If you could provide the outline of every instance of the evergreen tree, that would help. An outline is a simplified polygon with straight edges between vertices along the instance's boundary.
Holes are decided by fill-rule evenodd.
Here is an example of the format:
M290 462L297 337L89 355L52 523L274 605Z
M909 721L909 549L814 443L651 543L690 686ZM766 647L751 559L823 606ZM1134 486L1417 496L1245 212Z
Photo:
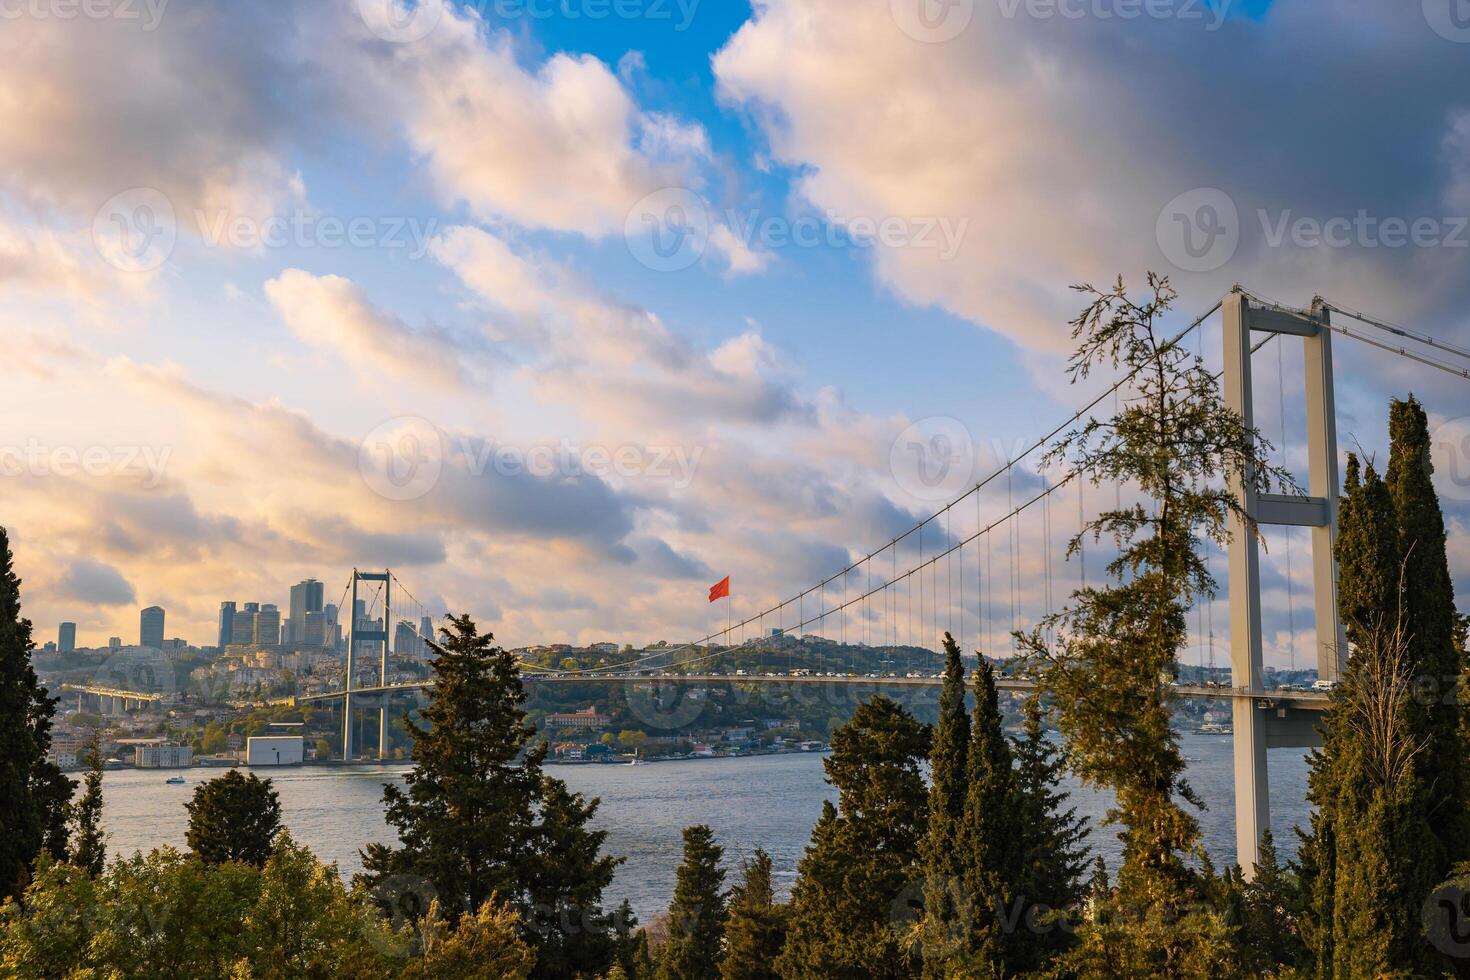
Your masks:
M103 765L98 739L94 735L88 746L86 761L88 771L84 778L84 793L69 807L72 826L70 862L94 878L101 875L106 865L106 850L105 837L101 828Z
M660 980L711 980L718 975L724 940L727 913L726 896L722 890L725 873L720 865L724 850L715 843L713 832L708 826L696 825L684 829L684 857L677 874L674 896L669 912L669 935L659 952L657 975Z
M236 860L262 868L271 855L277 835L281 832L281 806L270 780L232 769L222 776L210 780L197 787L190 802L185 804L189 817L186 840L193 853L206 862L217 864Z
M1069 934L1052 913L1075 913L1086 892L1081 878L1088 865L1087 821L1066 804L1068 795L1059 788L1064 761L1045 735L1039 698L1033 696L1026 701L1022 738L1014 740L1013 751L1016 761L1015 814L1020 861L1015 893L1025 909L1027 931L1017 933L1021 940L1014 962L1022 970L1035 970L1068 942Z
M964 930L962 921L967 912L958 886L961 879L961 856L957 840L967 797L970 724L966 703L965 675L959 649L949 632L943 637L946 666L930 760L928 825L922 852L924 868L923 906L920 937L926 977L942 976L946 962L955 955L957 943Z
M1456 696L1464 667L1456 642L1458 618L1447 556L1445 522L1432 480L1433 466L1428 419L1421 404L1412 397L1391 402L1389 417L1390 454L1386 480L1397 522L1399 555L1402 566L1404 624L1411 674L1435 696L1415 698L1410 709L1410 724L1428 740L1422 763L1436 849L1434 860L1436 882L1450 875L1452 867L1470 856L1470 784L1467 780L1466 746L1459 736L1463 710Z
M616 969L620 969L627 980L654 980L655 968L649 949L648 938L645 930L637 928L638 921L628 900L624 899L613 915L613 953Z
M832 753L824 762L829 781L838 789L838 806L826 802L801 863L790 903L790 929L776 969L784 977L819 978L900 978L912 976L917 964L901 932L913 918L909 898L915 895L923 870L918 849L927 823L927 791L919 764L929 753L931 732L896 703L880 694L859 706L848 723L833 733Z
M73 786L46 757L50 746L50 730L56 702L41 688L31 663L32 625L21 614L20 579L15 575L7 531L0 527L0 800L4 801L0 808L0 901L21 894L34 861L43 851L60 860L66 857L66 808Z
M765 851L758 849L752 858L744 863L742 881L732 889L726 932L726 954L721 966L720 976L725 980L777 980L775 962L783 947L786 935L786 908L774 900L771 859Z
M535 976L556 976L555 970L605 971L613 954L608 921L599 903L617 862L598 856L605 835L588 827L597 807L542 772L547 745L526 721L523 688L515 658L478 631L470 616L451 617L434 652L435 685L422 715L427 727L406 719L414 765L405 778L406 787L384 786L386 821L398 831L401 847L371 844L363 852L366 885L381 886L404 874L428 879L450 920L478 911L494 896L516 912L525 938L539 953Z
M1305 965L1306 953L1298 931L1302 900L1299 882L1290 871L1280 866L1272 834L1267 829L1262 835L1254 879L1236 885L1241 895L1240 943L1245 965L1253 975L1261 975Z
M1177 676L1179 653L1188 640L1186 610L1217 590L1204 559L1202 541L1227 544L1236 523L1249 535L1258 532L1236 497L1239 486L1262 492L1291 479L1269 463L1267 442L1223 401L1215 377L1199 360L1159 332L1176 294L1166 278L1149 274L1149 296L1135 303L1120 278L1108 292L1082 285L1091 302L1071 324L1078 344L1069 364L1074 383L1100 369L1128 371L1131 396L1111 421L1091 419L1062 438L1048 457L1094 483L1126 483L1139 489L1143 501L1125 502L1090 519L1070 547L1075 551L1087 535L1115 540L1119 554L1108 564L1109 583L1075 591L1070 607L1022 639L1054 704L1071 767L1088 785L1111 788L1117 800L1109 821L1122 824L1123 860L1117 874L1120 908L1129 910L1136 929L1130 941L1144 964L1210 963L1214 954L1199 947L1207 936L1225 931L1224 925L1187 924L1201 897L1201 880L1188 859L1202 848L1198 820L1180 804L1202 805L1185 778L1185 763L1172 724L1172 679ZM1085 957L1122 939L1088 943ZM1120 913L1114 928L1121 936L1129 927Z

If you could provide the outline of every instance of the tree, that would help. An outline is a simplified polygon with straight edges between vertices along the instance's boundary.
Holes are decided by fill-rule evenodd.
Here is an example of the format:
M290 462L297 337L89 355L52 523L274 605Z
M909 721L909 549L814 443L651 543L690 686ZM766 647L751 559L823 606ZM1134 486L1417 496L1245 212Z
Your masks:
M1470 857L1470 785L1467 781L1467 747L1459 735L1464 710L1457 696L1464 667L1456 642L1458 621L1453 584L1448 567L1445 521L1431 478L1434 470L1427 416L1419 402L1412 397L1391 402L1389 416L1390 456L1385 477L1397 524L1399 557L1402 564L1402 603L1411 674L1434 695L1415 698L1410 707L1410 724L1428 739L1422 767L1433 776L1425 780L1435 848L1431 859L1436 883L1449 875L1454 865Z
M1247 534L1259 533L1236 496L1241 487L1261 492L1291 482L1288 475L1268 463L1269 444L1222 400L1214 375L1176 342L1159 334L1176 294L1166 278L1149 274L1147 297L1135 303L1120 278L1108 292L1081 285L1090 302L1071 324L1078 343L1068 369L1075 383L1101 368L1127 371L1129 396L1116 416L1105 422L1092 418L1062 437L1046 459L1068 464L1079 479L1136 486L1142 500L1124 502L1091 518L1069 547L1074 553L1088 536L1116 541L1119 553L1108 565L1109 583L1075 591L1068 608L1022 639L1047 694L1054 700L1071 768L1089 785L1110 788L1118 801L1108 819L1122 825L1123 860L1116 876L1121 906L1132 910L1144 962L1177 963L1193 958L1203 937L1218 930L1182 927L1200 896L1200 879L1188 860L1201 849L1199 823L1181 804L1202 805L1185 778L1185 765L1172 722L1170 681L1177 675L1179 653L1187 639L1186 610L1217 590L1202 553L1202 541L1228 544L1235 523Z
M927 791L920 765L929 753L932 733L899 705L881 694L860 705L850 720L832 735L832 754L824 762L828 779L838 790L838 806L825 802L791 892L789 937L776 966L780 975L816 978L895 978L911 976L917 964L905 936L922 899L919 845L927 824Z
M758 849L750 860L744 862L742 881L732 889L726 932L727 951L721 966L720 976L725 980L778 980L775 964L784 944L786 935L786 907L774 901L771 859L765 851Z
M727 918L726 896L722 890L725 873L719 864L724 850L714 843L714 833L708 826L696 825L684 829L684 857L677 874L674 896L669 912L668 938L659 951L657 975L660 980L708 980L718 975Z
M385 786L386 821L398 831L400 847L371 844L364 850L365 884L383 887L404 874L429 880L448 919L477 913L493 896L518 913L522 937L542 955L535 970L570 968L596 974L605 970L612 950L600 898L617 862L597 856L606 834L588 829L597 806L542 772L547 747L526 721L525 696L515 658L478 631L470 616L449 617L433 662L436 682L420 725L406 718L414 766L405 777L406 787Z
M98 738L94 735L88 746L86 760L88 770L84 780L85 789L81 797L70 805L71 841L70 862L83 870L93 878L100 876L106 866L106 848L105 837L101 829L103 765Z
M1260 975L1287 967L1305 966L1305 952L1298 930L1302 901L1299 881L1290 871L1280 866L1272 834L1267 829L1262 836L1253 880L1241 884L1243 912L1240 933L1240 942L1248 968L1253 975Z
M269 779L261 779L253 773L245 775L234 768L223 775L208 781L196 788L191 801L185 804L189 817L186 840L192 852L207 863L238 861L262 868L269 858L281 828L281 805Z
M1025 909L1026 930L1012 962L1022 971L1038 969L1047 959L1068 944L1069 934L1051 912L1075 912L1086 894L1082 876L1088 865L1088 821L1066 806L1067 794L1059 789L1064 760L1046 737L1039 698L1034 696L1026 701L1022 737L1013 741L1013 754L1016 760L1014 809L1020 857L1015 893Z
M537 960L535 951L520 939L521 925L518 915L507 906L492 901L484 904L476 914L463 916L458 922L449 922L435 902L420 926L420 940L423 951L422 958L411 963L402 975L405 980L524 980L531 976Z
M950 633L944 635L946 665L931 753L927 829L922 848L924 869L923 914L919 928L925 976L943 976L944 965L954 953L953 949L965 910L956 888L961 876L961 857L957 840L966 802L971 729L966 703L965 675L959 649Z
M0 808L0 901L21 894L33 863L43 851L60 860L66 857L66 808L73 786L47 758L56 699L49 698L36 677L30 658L32 627L30 621L21 616L21 580L15 575L7 531L0 526L0 800L5 801Z

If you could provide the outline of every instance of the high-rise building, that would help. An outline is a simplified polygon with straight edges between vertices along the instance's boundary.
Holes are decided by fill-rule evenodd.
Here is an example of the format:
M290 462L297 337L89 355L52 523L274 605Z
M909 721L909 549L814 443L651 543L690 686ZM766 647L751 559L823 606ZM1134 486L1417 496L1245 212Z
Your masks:
M287 639L293 642L305 642L307 614L322 611L324 600L324 587L322 582L314 579L307 579L290 588L290 634Z
M233 641L234 622L236 614L236 603L232 601L221 602L220 608L218 630L218 646L222 649Z
M255 615L255 633L254 642L259 645L278 645L281 641L281 619L278 607L273 604L263 604Z
M416 632L414 625L411 620L402 620L396 625L394 639L394 652L401 657L411 657L420 660L424 655L426 648Z
M120 637L114 636L109 638L108 643L109 649L114 650L120 649L122 646L122 638Z
M59 625L58 636L58 653L72 653L76 648L76 623L64 622Z
M250 611L242 609L236 613L233 620L231 638L230 643L240 645L246 645L254 643L255 618L259 611Z
M165 610L157 605L142 609L140 615L140 646L159 650L163 649L165 622Z
M310 611L306 613L304 627L301 638L299 642L309 646L325 646L327 641L327 620L325 612L317 611Z

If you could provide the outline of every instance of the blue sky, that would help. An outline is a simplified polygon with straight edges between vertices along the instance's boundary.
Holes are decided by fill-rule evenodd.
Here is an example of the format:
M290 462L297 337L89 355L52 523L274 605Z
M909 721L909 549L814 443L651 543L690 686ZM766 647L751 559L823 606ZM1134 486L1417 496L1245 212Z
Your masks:
M1083 401L1062 376L1074 283L1171 274L1181 323L1237 283L1300 306L1315 294L1467 343L1464 215L1470 212L1470 47L1444 4L1158 3L1141 17L1124 1L794 0L540 4L532 17L507 4L342 0L250 6L211 1L156 10L157 20L27 18L7 24L0 51L14 67L0 87L10 145L0 152L0 321L22 366L0 422L12 511L5 515L43 639L62 618L79 622L84 642L134 634L139 605L165 605L173 634L205 642L219 600L280 601L297 578L344 579L350 567L394 566L435 611L472 610L508 642L680 639L706 626L705 578L736 575L736 612L751 612L868 552L944 502L891 452L918 435L957 434L972 480ZM1343 347L1339 360L1341 437L1382 453L1386 398L1414 389L1430 408L1442 452L1440 486L1460 533L1470 478L1464 391L1448 376ZM1272 551L1267 643L1278 661L1287 650L1283 556ZM1286 353L1288 461L1300 466L1300 354ZM672 268L649 249L648 227L673 236L693 219L692 258ZM524 457L568 445L571 458L529 473L487 463L486 446ZM1025 531L1022 615L1038 614L1042 542ZM1280 430L1274 354L1259 363L1261 427ZM394 471L399 447L432 443L432 477ZM170 234L139 256L125 251L163 220ZM363 227L360 241L331 242L332 221ZM1307 562L1297 551L1293 595L1304 603ZM1470 561L1461 533L1452 560L1463 584ZM96 466L67 468L68 451L93 450ZM1423 232L1395 244L1392 221ZM597 465L620 450L637 465ZM567 16L609 8L634 16ZM1300 650L1311 618L1295 616Z

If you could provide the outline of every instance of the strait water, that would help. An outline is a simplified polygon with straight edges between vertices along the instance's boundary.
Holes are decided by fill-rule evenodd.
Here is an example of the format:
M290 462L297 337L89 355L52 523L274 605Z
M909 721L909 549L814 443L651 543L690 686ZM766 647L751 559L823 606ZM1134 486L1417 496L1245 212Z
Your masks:
M607 896L610 908L626 896L643 922L666 907L673 890L675 871L681 857L681 828L698 822L712 826L725 848L732 881L739 860L760 846L771 854L781 883L788 888L823 801L836 795L824 781L820 755L788 755L653 763L637 767L590 765L548 767L574 790L603 799L597 823L609 832L606 851L626 858ZM346 876L361 869L358 850L368 842L393 840L382 814L381 794L384 781L401 779L402 769L352 769L311 767L260 772L271 777L282 801L283 821L295 838L325 860L337 862ZM163 784L170 771L120 770L106 774L104 820L112 856L169 844L183 849L186 815L183 805L198 784L221 771L197 768L186 772L186 786ZM1231 736L1188 734L1181 741L1190 765L1189 780L1209 808L1199 816L1210 853L1220 868L1234 861ZM1293 827L1307 824L1305 749L1270 750L1272 830L1283 852L1295 854ZM1094 820L1092 847L1114 865L1120 847L1111 828L1097 827L1111 800L1069 784L1077 809Z

